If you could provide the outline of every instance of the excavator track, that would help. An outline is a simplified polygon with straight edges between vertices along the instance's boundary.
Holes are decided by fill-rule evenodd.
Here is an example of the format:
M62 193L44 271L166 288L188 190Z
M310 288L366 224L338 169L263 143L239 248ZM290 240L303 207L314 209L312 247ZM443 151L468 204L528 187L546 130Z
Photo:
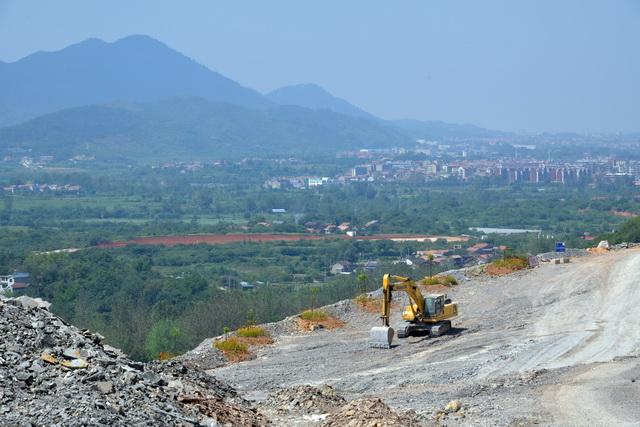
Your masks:
M409 324L402 328L398 329L397 334L398 338L402 339L413 335L417 332L427 332L429 337L435 337L440 336L448 332L451 328L451 321L445 320L446 321L435 322L437 323L413 324Z

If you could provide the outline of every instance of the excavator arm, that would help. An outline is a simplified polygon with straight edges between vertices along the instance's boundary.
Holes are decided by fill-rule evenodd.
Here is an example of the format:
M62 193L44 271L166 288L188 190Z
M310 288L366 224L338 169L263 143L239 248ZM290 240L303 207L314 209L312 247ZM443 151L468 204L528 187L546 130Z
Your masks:
M400 276L385 274L383 277L383 282L382 321L384 327L389 327L389 321L392 298L392 293L396 291L404 291L409 296L410 302L409 306L413 314L414 318L421 319L425 311L424 303L424 298L416 284L411 278Z

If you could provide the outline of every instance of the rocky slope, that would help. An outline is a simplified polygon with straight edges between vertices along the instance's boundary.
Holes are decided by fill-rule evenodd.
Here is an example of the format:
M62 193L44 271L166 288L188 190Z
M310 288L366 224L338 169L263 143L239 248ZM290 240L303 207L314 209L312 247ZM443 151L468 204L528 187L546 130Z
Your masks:
M268 425L266 418L258 413L228 385L200 371L188 367L178 361L143 363L132 361L119 351L101 343L102 337L87 330L80 330L52 314L46 308L47 304L27 297L12 299L0 298L0 426L35 425L99 425L122 426L146 425L189 426L239 425L244 426Z

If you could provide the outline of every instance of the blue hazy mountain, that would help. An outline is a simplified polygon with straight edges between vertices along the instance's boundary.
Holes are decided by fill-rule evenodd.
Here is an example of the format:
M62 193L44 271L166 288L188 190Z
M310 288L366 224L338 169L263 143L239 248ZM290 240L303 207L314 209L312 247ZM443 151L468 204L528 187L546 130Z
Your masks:
M414 139L423 138L432 138L436 139L443 138L494 138L508 135L511 133L500 131L492 130L469 124L455 124L434 120L401 119L386 122L395 126L407 135Z
M312 84L300 84L283 87L275 90L265 95L273 102L280 105L295 105L316 110L329 110L335 112L352 116L374 119L375 117L369 113L357 107L345 100L334 96L318 85Z
M231 103L247 107L268 107L272 103L261 94L215 72L150 37L135 35L110 43L97 39L89 39L54 52L38 52L12 63L0 63L0 126L11 124L46 113L70 107L111 102L117 100L148 102L174 96L199 96L213 101Z

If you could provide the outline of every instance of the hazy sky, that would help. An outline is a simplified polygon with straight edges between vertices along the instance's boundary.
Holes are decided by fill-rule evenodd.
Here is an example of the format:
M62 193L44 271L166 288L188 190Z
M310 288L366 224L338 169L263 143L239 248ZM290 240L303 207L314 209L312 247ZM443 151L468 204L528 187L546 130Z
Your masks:
M288 84L313 82L379 116L392 119L406 117L472 123L504 130L559 131L640 131L640 0L483 0L397 1L354 0L290 1L268 0L191 1L127 0L58 0L54 1L0 0L0 60L11 62L38 50L55 50L93 36L110 41L132 34L147 34L228 77L263 92Z

